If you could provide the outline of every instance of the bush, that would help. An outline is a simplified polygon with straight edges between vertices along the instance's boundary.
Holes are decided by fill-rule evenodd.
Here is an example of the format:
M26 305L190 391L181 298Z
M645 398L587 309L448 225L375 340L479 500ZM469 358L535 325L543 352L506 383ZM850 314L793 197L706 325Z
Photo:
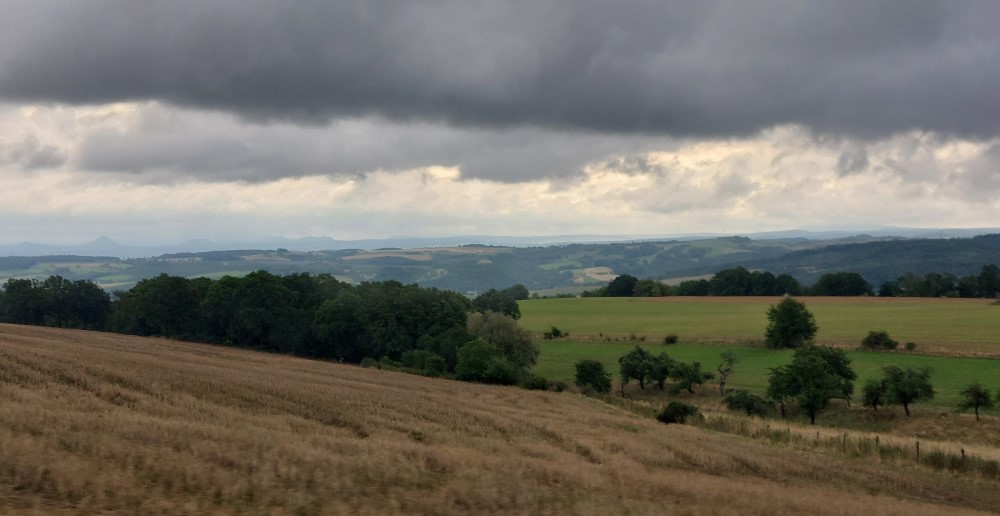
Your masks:
M400 361L405 367L423 371L426 360L435 354L425 349L412 349L414 350L409 350L403 353Z
M569 386L563 381L556 381L551 384L551 387L554 392L560 393L565 391Z
M458 350L455 374L458 380L480 382L485 381L486 370L492 365L494 360L504 358L503 350L496 346L476 339L464 345Z
M748 416L753 415L764 416L769 412L772 406L767 400L746 390L739 389L731 391L724 399L726 406L731 410L738 410L745 411Z
M508 360L504 358L495 358L490 363L483 374L483 382L486 383L500 385L516 385L520 379L521 371L519 367Z
M657 415L657 420L666 424L684 424L688 417L698 414L697 407L687 403L675 401L669 403L662 412Z
M549 390L549 383L547 379L541 376L530 373L526 373L522 385L525 389L532 390Z
M663 342L664 345L670 345L675 344L677 343L679 339L677 335L675 334L669 334L664 337Z
M907 342L905 345L905 349L909 351L911 351L915 350L916 346L915 342Z
M383 356L379 361L380 368L389 370L401 368L404 365L400 362L393 360L387 356Z
M603 393L610 392L611 384L610 374L606 372L602 363L596 360L588 359L579 360L575 365L575 383L581 387L592 387L596 392Z
M555 338L559 338L564 336L563 332L558 328L553 325L549 331L544 333L544 339L549 340Z
M422 370L427 376L435 377L444 376L447 371L447 364L444 358L435 354L431 354L424 362Z
M898 347L898 342L892 339L886 331L870 331L866 337L862 340L861 345L863 348L870 349L879 349L892 350Z
M378 368L379 366L378 362L374 358L370 357L364 357L360 363L360 366L364 368Z

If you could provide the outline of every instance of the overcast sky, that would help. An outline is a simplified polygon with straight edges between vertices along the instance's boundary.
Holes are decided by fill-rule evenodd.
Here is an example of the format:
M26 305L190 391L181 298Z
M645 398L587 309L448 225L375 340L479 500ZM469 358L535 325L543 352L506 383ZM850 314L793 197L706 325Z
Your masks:
M192 238L229 239L274 235L376 238L385 236L732 233L811 227L996 227L1000 219L1000 1L634 1L264 1L0 0L0 241L79 242L105 235L126 243L168 243Z

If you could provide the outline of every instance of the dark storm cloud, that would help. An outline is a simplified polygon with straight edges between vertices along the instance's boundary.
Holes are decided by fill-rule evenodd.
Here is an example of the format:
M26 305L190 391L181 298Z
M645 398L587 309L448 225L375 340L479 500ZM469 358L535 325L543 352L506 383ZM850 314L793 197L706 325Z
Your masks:
M395 124L377 120L338 120L325 127L301 126L285 123L267 124L235 124L229 116L147 106L133 123L124 128L95 130L81 139L73 163L85 170L126 174L142 182L166 182L193 177L218 181L240 180L253 182L308 175L355 175L377 170L397 170L439 165L460 167L463 178L486 178L507 182L575 175L586 163L620 153L640 153L653 148L666 150L677 144L661 137L612 135L593 133L571 134L530 127L502 129L456 128L430 123Z
M371 0L338 1L76 1L3 1L0 22L0 96L10 100L85 103L153 99L186 106L231 112L251 119L322 123L342 117L377 116L391 119L483 127L537 126L587 132L644 132L677 136L739 135L786 123L864 138L915 128L971 138L1000 135L1000 30L1000 2L927 0L808 2L730 0L713 2L483 1L394 2Z

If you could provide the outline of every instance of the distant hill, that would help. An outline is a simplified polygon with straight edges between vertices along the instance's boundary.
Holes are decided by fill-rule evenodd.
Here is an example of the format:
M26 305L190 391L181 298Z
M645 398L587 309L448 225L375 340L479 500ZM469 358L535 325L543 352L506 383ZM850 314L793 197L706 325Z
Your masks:
M73 280L89 279L110 289L128 289L139 280L163 273L185 277L239 275L262 269L277 274L308 272L314 274L326 273L348 282L392 280L467 293L504 288L520 283L535 291L577 291L606 284L619 273L666 280L712 274L726 268L738 266L789 274L809 285L825 272L846 270L858 272L875 285L905 273L950 272L957 275L974 274L986 263L1000 263L1000 234L970 238L914 239L863 234L833 239L816 239L786 236L782 238L757 239L741 236L717 237L694 240L677 239L600 243L580 243L519 247L481 242L463 245L413 247L382 245L375 247L298 251L285 248L252 248L195 252L170 252L150 258L120 258L110 249L94 244L93 251L110 251L100 256L54 255L0 257L0 283L11 277L43 279L54 274Z
M876 286L885 281L893 280L907 272L923 275L931 272L950 273L960 276L978 273L983 265L994 263L1000 265L1000 233L966 238L932 239L905 239L876 242L838 244L791 252L775 258L747 262L746 267L765 269L775 273L787 273L806 283L811 283L823 273L837 271L851 271L859 273Z
M596 235L592 234L528 236L467 235L439 237L397 237L374 239L344 240L318 236L291 238L276 236L250 239L215 241L196 239L175 243L150 245L122 244L107 236L101 236L92 241L76 244L60 244L31 242L11 243L0 242L0 256L112 256L122 258L146 258L175 253L196 253L242 249L284 249L304 252L352 249L367 250L394 248L454 247L475 244L511 247L533 247L578 244L599 244L641 242L690 241L715 239L733 235L714 233L681 233L673 234ZM829 240L848 239L860 234L878 238L892 237L913 238L944 238L967 237L991 233L1000 233L1000 228L958 229L934 229L887 227L849 229L800 229L752 233L738 235L755 240Z

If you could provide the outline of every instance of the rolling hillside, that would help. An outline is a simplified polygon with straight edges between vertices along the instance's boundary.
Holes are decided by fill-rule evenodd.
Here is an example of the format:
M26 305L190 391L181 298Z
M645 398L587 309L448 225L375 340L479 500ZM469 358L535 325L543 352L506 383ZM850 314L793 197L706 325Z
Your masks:
M1000 508L1000 494L996 482L946 474L908 464L851 458L820 451L784 448L686 426L666 426L596 400L569 393L554 394L461 383L219 347L87 332L0 325L0 512L47 514L55 512L373 514L525 513L706 514L957 514Z
M823 273L836 271L850 271L859 273L876 286L885 281L893 280L907 272L922 275L933 272L954 274L959 276L978 273L982 266L991 263L1000 263L1000 234L991 234L971 238L898 240L879 242L841 244L792 252L776 258L750 261L745 266L768 270L776 274L787 273L810 285Z

